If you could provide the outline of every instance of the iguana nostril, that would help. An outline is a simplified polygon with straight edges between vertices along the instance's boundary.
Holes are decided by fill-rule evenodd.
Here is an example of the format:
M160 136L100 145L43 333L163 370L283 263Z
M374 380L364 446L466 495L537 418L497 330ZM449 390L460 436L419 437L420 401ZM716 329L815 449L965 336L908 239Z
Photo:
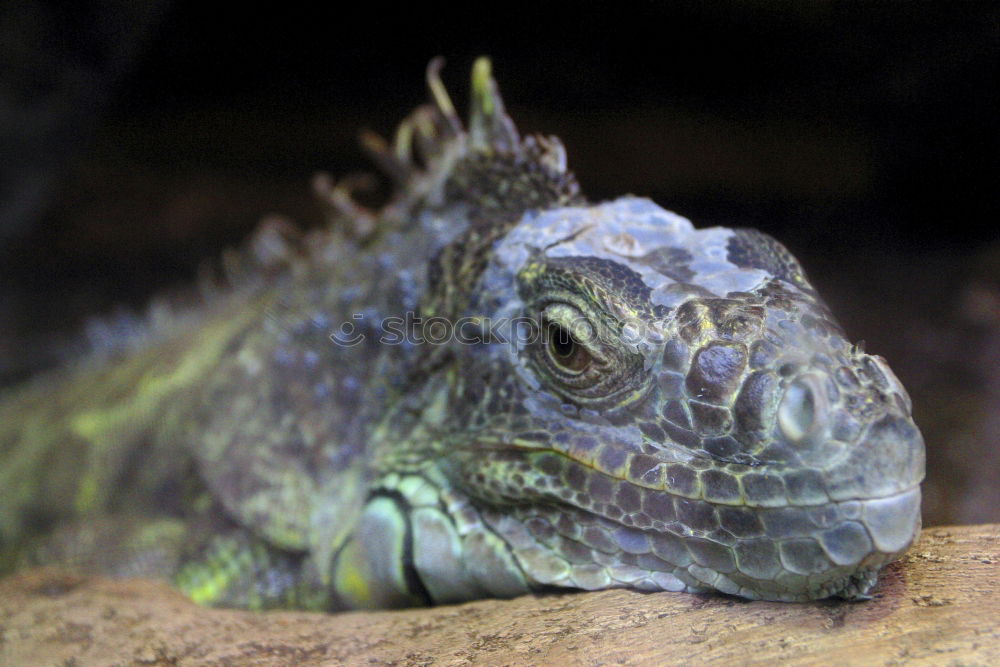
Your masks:
M806 436L812 432L817 419L818 403L819 399L812 384L807 378L803 377L796 380L787 388L779 406L777 417L781 432L788 441L795 443L802 441Z

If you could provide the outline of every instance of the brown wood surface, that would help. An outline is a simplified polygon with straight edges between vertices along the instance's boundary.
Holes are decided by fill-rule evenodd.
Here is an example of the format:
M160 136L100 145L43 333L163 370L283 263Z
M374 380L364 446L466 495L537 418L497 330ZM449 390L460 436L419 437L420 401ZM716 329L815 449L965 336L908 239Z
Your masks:
M161 582L81 578L49 570L27 571L0 581L0 665L421 665L494 665L837 664L905 664L1000 665L1000 524L928 528L908 554L886 570L874 600L861 603L832 601L804 604L747 602L721 596L611 591L522 597L511 601L485 600L454 606L400 611L331 615L291 612L258 613L199 608Z

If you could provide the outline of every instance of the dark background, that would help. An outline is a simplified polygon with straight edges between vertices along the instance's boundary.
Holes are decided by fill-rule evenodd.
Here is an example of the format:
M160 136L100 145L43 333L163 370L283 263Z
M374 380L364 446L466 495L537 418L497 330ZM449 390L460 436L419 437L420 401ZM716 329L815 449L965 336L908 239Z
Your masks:
M1000 244L997 232L997 94L1000 11L999 3L684 2L595 5L516 3L445 8L335 5L308 12L283 2L260 5L156 1L64 3L14 0L0 12L0 387L18 380L76 350L87 317L141 308L152 294L191 280L200 262L239 242L265 213L282 212L304 226L321 224L321 211L311 198L308 179L318 169L340 174L369 168L354 139L362 126L389 136L396 122L425 97L422 71L432 55L446 56L445 81L459 107L465 107L468 72L475 55L489 54L509 108L522 131L559 134L586 194L595 201L629 192L645 195L701 224L756 226L787 242L853 336L887 358L910 390L928 443L927 524L1000 520Z

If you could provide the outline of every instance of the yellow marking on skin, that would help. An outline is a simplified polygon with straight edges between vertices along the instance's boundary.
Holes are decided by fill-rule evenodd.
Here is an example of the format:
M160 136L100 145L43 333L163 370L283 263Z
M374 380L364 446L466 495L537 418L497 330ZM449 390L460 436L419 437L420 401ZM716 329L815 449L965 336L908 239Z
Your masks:
M151 370L140 380L129 398L108 407L82 411L68 418L70 431L92 444L74 502L75 511L82 513L90 511L98 500L108 469L100 454L116 443L114 432L124 430L131 424L137 426L147 423L168 396L193 385L204 375L204 370L216 364L235 332L239 330L258 313L255 308L247 307L239 317L221 321L214 334L199 337L200 345L196 352L178 355L180 363L172 371L157 373Z
M544 271L544 263L534 260L530 260L518 271L517 279L528 284L532 284L537 281Z
M174 579L174 584L198 604L214 604L224 597L227 591L235 582L239 582L253 565L254 556L231 539L221 538L216 540L204 561L190 564L182 568ZM249 609L259 605L259 600L253 599L254 590L247 591L251 597L248 601Z
M371 605L372 599L372 593L369 582L370 576L366 562L359 553L359 545L357 541L353 540L344 547L339 557L334 574L334 587L340 597L352 607L357 608L365 608Z
M338 573L338 588L340 592L356 602L363 603L369 602L371 598L371 593L369 585L364 575L359 568L352 564L344 566Z
M181 589L196 603L203 605L208 604L217 599L224 590L229 579L222 571L216 571L216 573L208 579L204 581L198 586L193 588L189 587Z

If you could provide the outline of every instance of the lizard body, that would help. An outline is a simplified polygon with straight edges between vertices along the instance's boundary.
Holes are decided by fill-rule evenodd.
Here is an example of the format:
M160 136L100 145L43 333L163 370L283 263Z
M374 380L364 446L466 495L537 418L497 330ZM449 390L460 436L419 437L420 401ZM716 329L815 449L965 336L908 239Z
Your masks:
M471 119L463 128L432 64L427 73L434 104L418 108L401 126L393 146L370 136L366 143L398 186L394 198L377 212L361 209L341 187L324 190L337 218L328 228L304 237L279 224L264 225L244 251L227 259L231 288L205 290L206 306L165 326L140 347L113 359L86 360L9 392L0 403L0 550L6 561L59 562L115 573L166 576L200 603L255 607L372 608L512 596L551 587L724 592L752 599L793 600L869 596L880 568L900 555L919 532L924 449L905 391L884 361L851 345L793 257L775 239L753 230L702 228L635 196L592 205L581 194L557 138L521 138L507 115L485 59L474 65Z

